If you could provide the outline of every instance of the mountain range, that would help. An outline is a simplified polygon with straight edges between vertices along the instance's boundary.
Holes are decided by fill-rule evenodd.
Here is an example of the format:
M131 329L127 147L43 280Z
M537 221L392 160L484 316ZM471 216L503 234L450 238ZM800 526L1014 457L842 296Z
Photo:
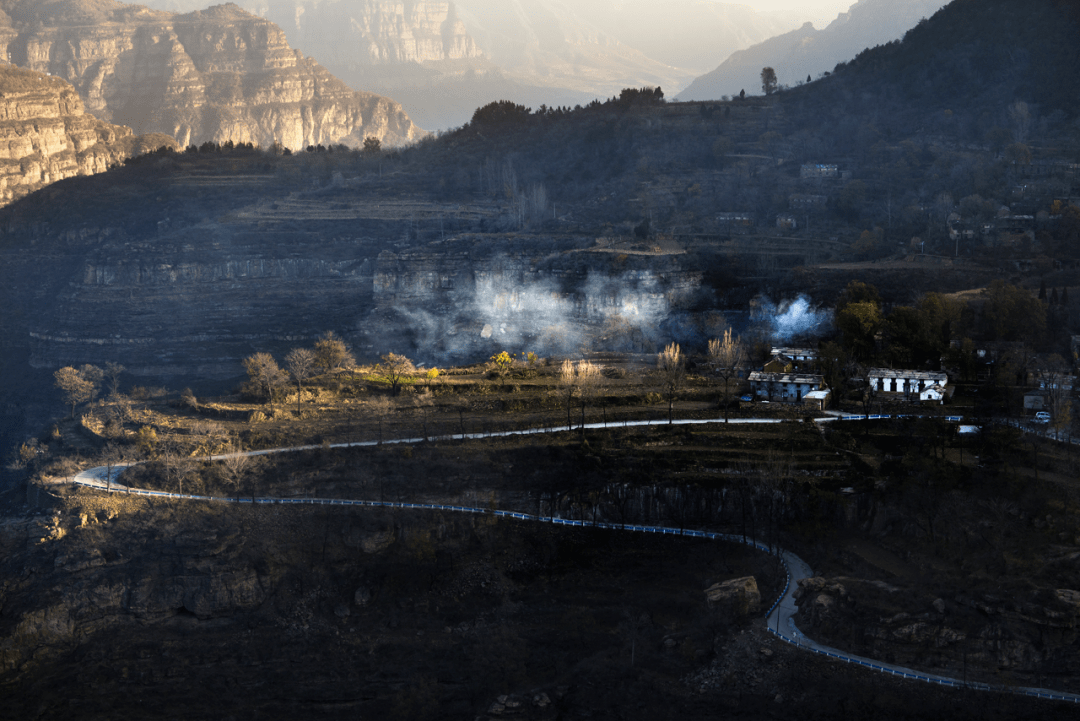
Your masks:
M109 0L0 0L0 56L16 65L65 79L77 89L90 113L107 122L129 126L139 133L156 132L172 136L182 145L229 141L254 143L266 147L276 143L296 149L319 144L360 145L366 136L375 136L388 145L407 143L424 135L396 102L369 92L356 92L313 60L292 49L279 27L234 5L223 5L182 15Z
M640 0L453 0L421 0L403 4L369 0L239 0L240 6L280 25L291 45L316 58L354 88L377 91L398 100L419 124L430 129L458 126L467 121L476 107L502 98L533 107L571 105L617 94L623 87L660 86L672 94L731 53L794 27L790 18L752 11L748 6L696 0L677 0L662 4ZM210 0L144 0L148 6L191 12Z

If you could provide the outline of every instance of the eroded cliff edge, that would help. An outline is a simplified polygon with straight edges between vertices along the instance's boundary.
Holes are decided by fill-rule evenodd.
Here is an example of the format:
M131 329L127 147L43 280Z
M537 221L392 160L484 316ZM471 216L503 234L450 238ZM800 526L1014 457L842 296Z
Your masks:
M360 145L365 137L374 136L391 146L405 143L425 135L394 100L351 89L315 61L290 48L280 27L229 4L181 15L107 0L70 0L54 3L3 0L0 4L0 54L14 64L62 77L73 84L85 101L88 110L102 120L129 125L138 132L160 132L174 137L183 145L230 141L270 146L276 142L293 149L322 144Z
M6 65L0 65L0 204L7 203L63 178L100 173L126 158L163 146L176 146L172 137L155 134L137 137L130 128L102 121L87 113L77 91L65 81L39 73Z

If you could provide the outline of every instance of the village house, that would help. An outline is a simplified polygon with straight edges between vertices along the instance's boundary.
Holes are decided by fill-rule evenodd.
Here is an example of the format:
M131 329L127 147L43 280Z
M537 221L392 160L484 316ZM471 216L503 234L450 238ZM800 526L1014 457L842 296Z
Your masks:
M941 384L934 384L920 390L918 396L919 401L926 403L933 403L942 404L947 396L948 392L945 386Z
M870 387L875 394L889 394L909 400L941 401L944 397L948 380L946 373L937 371L923 371L878 368L869 370L867 376Z
M788 212L783 214L779 214L776 219L776 227L782 230L794 231L798 227L796 217Z
M795 368L805 368L816 364L818 356L817 350L810 348L786 347L774 347L770 350L772 356L782 355L788 357L794 362Z
M816 164L809 163L801 165L800 178L837 178L840 174L838 166L834 164Z
M1023 397L1023 406L1025 410L1035 411L1048 410L1051 405L1048 391L1039 389L1034 389L1026 392Z
M1061 371L1034 370L1029 373L1027 380L1028 384L1035 386L1039 389L1048 393L1058 391L1065 395L1069 394L1073 391L1074 385L1074 377L1067 372Z
M782 373L771 373L763 371L755 371L749 374L748 380L753 394L763 400L799 403L808 393L825 389L823 376L814 374Z
M764 364L762 370L767 373L790 373L794 371L794 364L792 359L782 354L776 354L771 360Z

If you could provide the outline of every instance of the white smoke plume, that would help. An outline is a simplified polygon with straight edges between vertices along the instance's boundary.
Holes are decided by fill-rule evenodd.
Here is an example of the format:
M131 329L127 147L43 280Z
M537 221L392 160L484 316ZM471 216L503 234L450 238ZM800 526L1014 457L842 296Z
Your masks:
M777 304L766 298L760 299L755 315L764 323L774 342L786 342L796 338L819 336L829 332L832 327L833 315L831 310L815 307L807 296L800 295L793 300L785 300Z
M627 351L652 352L668 340L665 327L673 312L673 300L679 304L683 296L696 290L666 289L661 279L649 271L631 271L617 275L589 272L582 282L575 276L542 278L497 272L476 272L474 287L457 289L452 296L413 292L406 301L396 303L390 311L397 319L391 324L402 332L378 342L406 349L406 337L423 362L446 362L472 358L495 349L515 352L533 351L541 355L557 355L593 351Z

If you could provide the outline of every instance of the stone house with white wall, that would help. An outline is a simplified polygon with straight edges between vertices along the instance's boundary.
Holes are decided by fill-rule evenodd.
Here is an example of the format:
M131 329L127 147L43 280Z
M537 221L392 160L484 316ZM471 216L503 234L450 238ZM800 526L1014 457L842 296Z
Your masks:
M752 393L760 399L772 401L781 401L795 403L800 403L807 394L825 388L823 375L792 373L772 373L761 371L755 371L749 374L748 379Z
M942 390L947 386L948 378L946 372L875 368L869 370L867 376L869 385L875 394L887 394L911 400L922 400L923 391L938 385Z

